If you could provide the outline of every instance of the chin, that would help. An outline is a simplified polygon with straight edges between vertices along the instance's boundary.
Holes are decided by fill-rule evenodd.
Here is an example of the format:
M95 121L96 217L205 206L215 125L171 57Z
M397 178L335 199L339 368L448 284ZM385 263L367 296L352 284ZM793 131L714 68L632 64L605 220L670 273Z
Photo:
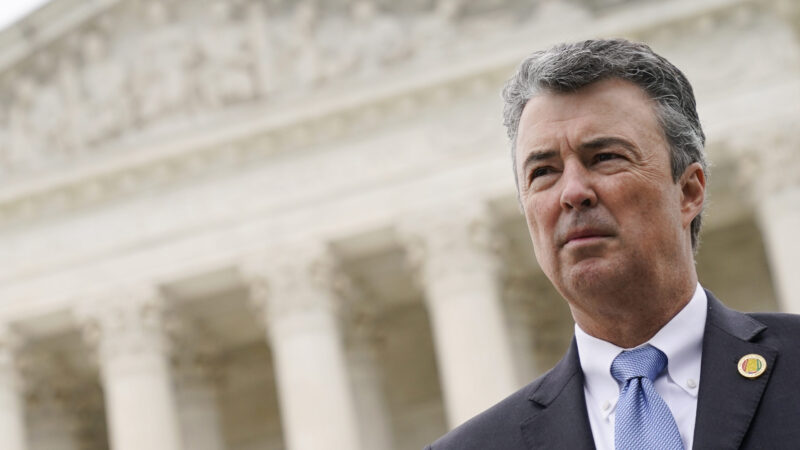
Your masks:
M619 266L604 259L597 258L593 258L588 260L584 260L572 266L562 277L562 285L570 292L577 294L594 294L609 291L619 290L620 283L627 283L631 281L624 271Z

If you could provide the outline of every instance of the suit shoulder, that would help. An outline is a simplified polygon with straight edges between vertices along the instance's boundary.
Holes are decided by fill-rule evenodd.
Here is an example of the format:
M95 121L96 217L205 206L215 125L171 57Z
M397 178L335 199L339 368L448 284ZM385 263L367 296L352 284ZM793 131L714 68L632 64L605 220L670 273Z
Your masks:
M525 448L522 438L521 425L536 409L535 405L529 398L544 376L542 376L449 432L440 438L428 448L432 450L500 450L520 448Z
M797 327L800 326L800 315L791 313L773 312L752 312L746 314L768 325L771 324L783 324Z
M768 342L773 342L777 344L787 344L795 348L797 340L800 339L800 315L784 313L748 313L749 316L765 325L766 328L759 337L761 341Z

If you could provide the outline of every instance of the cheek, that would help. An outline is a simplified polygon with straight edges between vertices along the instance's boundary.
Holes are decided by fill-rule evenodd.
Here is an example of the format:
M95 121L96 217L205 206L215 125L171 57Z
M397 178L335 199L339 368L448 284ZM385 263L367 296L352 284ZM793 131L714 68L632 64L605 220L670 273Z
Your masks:
M618 196L619 202L616 206L621 215L620 222L627 224L630 230L646 239L651 244L656 245L664 242L664 235L665 230L678 227L681 219L678 199L670 192L655 188L651 185L642 185L637 189L629 189L625 191L628 195Z
M534 246L537 251L548 244L548 239L551 239L553 234L553 223L556 221L552 218L557 216L557 211L554 215L553 208L547 207L548 203L541 201L529 202L524 209L527 224Z
M555 255L550 249L552 249L548 236L552 236L552 233L548 234L547 230L544 227L544 211L538 211L534 208L526 207L525 214L528 229L533 247L534 256L539 266L547 277L551 277L553 272L552 268Z

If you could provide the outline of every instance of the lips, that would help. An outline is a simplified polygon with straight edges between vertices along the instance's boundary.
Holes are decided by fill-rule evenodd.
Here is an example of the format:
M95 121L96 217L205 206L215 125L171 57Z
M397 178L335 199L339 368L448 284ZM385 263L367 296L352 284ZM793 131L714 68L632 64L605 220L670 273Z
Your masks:
M570 230L567 234L561 245L563 246L573 241L587 241L593 238L601 238L610 237L613 235L608 230L588 228L582 228L578 229Z

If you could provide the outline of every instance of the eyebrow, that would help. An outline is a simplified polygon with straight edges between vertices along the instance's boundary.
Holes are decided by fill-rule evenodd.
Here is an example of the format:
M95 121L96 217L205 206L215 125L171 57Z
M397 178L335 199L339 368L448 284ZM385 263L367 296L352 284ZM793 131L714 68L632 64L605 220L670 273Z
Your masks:
M635 147L629 142L623 139L615 137L601 137L579 144L577 151L596 150L611 147L616 145L622 147L631 152L635 152ZM526 171L530 164L552 158L558 155L558 151L554 150L543 150L539 151L533 150L526 158L522 166L524 172Z
M534 151L529 154L526 158L522 166L523 172L527 172L527 169L532 163L552 158L556 156L558 152L554 150L544 150L542 151Z

